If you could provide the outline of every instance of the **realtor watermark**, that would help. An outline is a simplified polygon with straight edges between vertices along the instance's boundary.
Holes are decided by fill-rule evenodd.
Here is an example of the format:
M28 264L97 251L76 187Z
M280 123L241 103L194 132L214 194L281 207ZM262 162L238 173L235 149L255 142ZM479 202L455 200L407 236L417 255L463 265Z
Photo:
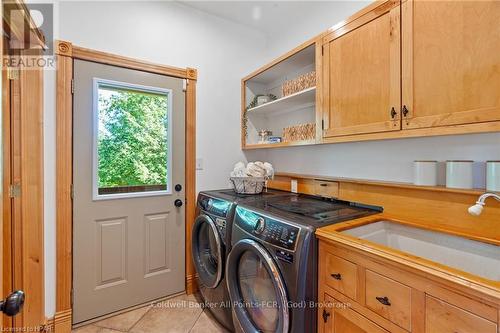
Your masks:
M20 70L41 69L55 69L54 44L53 34L54 34L54 3L26 3L25 6L20 6L18 2L12 2L8 0L2 2L4 17L3 33L7 38L7 44L3 50L2 65L4 68Z

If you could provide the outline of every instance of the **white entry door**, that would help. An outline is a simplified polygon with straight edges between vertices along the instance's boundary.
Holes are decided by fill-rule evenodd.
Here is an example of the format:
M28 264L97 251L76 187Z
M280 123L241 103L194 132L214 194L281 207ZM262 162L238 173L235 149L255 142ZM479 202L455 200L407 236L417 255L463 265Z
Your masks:
M73 169L74 178L73 221L73 287L73 322L78 323L179 292L184 291L185 266L184 175L185 151L185 96L181 79L75 59L74 68L75 89L74 96Z

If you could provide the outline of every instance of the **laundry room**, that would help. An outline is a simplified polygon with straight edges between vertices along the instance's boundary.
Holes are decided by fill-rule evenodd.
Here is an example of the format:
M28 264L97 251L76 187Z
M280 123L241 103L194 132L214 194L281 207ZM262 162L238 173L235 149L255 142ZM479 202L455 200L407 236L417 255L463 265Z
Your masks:
M500 24L500 0L328 0L324 1L2 0L2 93L1 142L2 212L0 258L0 331L11 332L102 333L239 332L310 333L500 333Z

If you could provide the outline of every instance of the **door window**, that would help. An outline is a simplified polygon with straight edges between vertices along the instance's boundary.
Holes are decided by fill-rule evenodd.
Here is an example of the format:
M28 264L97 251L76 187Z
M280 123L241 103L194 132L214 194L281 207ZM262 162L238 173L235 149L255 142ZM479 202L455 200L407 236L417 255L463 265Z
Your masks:
M171 133L172 91L168 89L162 89L94 78L94 118L93 199L97 200L117 198L167 194L171 194Z

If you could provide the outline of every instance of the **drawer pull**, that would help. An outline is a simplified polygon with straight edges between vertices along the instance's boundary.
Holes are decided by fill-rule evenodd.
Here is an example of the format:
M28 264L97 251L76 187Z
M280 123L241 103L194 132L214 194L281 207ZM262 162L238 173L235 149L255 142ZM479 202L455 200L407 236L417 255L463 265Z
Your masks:
M323 310L322 316L323 318L325 324L327 322L329 317L331 314L324 309Z
M325 183L321 183L320 186L322 187L326 187L329 185Z
M388 306L392 305L391 304L388 298L389 297L376 297L377 301L378 301L382 304Z
M331 277L337 280L342 280L342 277L340 273L333 273L335 274L331 274Z

